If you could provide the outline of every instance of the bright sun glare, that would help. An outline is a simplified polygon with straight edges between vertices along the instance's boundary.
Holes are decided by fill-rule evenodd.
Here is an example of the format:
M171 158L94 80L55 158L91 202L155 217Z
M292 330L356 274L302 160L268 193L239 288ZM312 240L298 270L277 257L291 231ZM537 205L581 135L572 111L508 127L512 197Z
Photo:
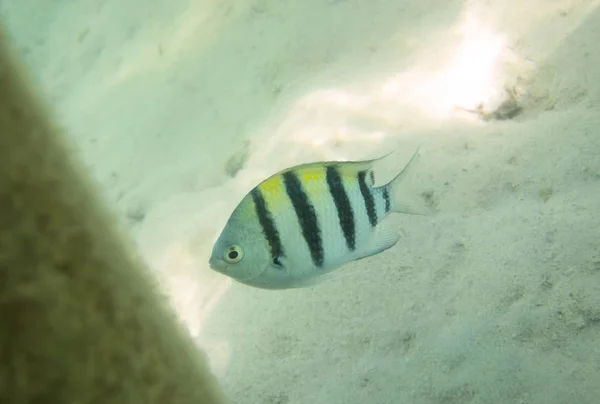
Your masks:
M456 57L440 72L424 82L421 88L421 94L431 100L430 108L444 115L448 114L454 107L475 108L477 104L484 103L494 96L499 84L494 82L494 72L498 58L504 46L504 40L501 36L482 30L474 23L470 23L465 26L464 39L457 49Z
M386 98L395 97L401 97L403 101L416 107L424 113L431 116L442 118L449 116L456 107L474 109L478 104L485 103L495 96L497 91L503 87L502 83L498 83L496 75L497 62L505 44L505 38L486 29L472 17L466 21L460 28L462 39L453 53L453 58L444 64L443 68L432 73L424 73L422 68L417 66L385 82L382 88L382 93Z
M492 31L470 12L465 14L459 25L449 31L458 33L454 42L431 44L418 61L414 65L391 76L374 78L366 82L350 84L347 88L319 88L296 100L283 118L264 140L262 155L257 160L262 167L268 155L284 153L289 157L286 161L300 162L319 157L338 160L349 158L344 153L350 150L373 150L393 136L387 129L405 126L408 122L417 123L444 119L455 115L458 109L475 109L479 105L491 106L504 95L504 84L499 59L505 48L505 37ZM309 146L290 148L290 144ZM447 59L439 59L439 55L445 55Z

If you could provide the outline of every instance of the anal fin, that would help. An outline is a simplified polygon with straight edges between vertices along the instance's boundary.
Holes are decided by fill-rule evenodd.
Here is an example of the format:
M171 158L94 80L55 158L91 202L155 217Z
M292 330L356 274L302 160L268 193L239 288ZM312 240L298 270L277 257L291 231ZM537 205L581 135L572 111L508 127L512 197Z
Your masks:
M394 246L400 240L400 235L397 230L384 221L376 227L370 241L364 247L361 254L356 258L357 260L378 254Z

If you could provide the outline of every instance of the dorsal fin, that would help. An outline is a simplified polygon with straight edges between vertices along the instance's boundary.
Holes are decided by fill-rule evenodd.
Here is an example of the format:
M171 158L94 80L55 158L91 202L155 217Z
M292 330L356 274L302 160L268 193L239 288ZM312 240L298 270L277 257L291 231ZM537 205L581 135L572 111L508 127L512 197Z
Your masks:
M360 161L345 161L337 162L336 165L342 175L349 176L357 176L359 172L366 172L368 181L370 186L374 186L375 178L373 169L375 164L380 161L384 159L393 153L393 151L376 158L368 160Z
M335 166L339 169L342 174L352 176L357 175L360 171L365 171L368 173L372 172L373 166L375 163L389 156L393 151L382 156L368 160L333 161L313 162L301 164L281 170L272 176L280 175L286 172L299 170L316 168L320 167Z

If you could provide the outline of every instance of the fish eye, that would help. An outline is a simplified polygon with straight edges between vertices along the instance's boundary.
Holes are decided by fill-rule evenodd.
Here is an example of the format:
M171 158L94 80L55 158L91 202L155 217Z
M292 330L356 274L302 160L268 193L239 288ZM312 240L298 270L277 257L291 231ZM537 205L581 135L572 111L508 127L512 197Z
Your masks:
M227 251L225 254L225 261L230 264L234 264L240 262L243 258L244 255L241 247L236 245L233 245L227 249Z

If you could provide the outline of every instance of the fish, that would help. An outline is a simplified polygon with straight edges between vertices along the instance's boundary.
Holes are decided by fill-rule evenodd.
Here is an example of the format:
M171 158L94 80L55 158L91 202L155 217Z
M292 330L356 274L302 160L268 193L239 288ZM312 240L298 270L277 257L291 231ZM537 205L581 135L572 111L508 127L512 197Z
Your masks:
M387 219L391 213L428 215L432 210L405 196L402 186L419 153L418 149L401 171L390 182L376 187L373 165L390 154L375 159L359 161L327 161L302 164L285 169L270 176L248 192L234 209L214 244L209 261L210 268L243 284L257 288L274 290L307 287L317 284L321 278L349 262L376 255L396 245L400 238L400 232Z

